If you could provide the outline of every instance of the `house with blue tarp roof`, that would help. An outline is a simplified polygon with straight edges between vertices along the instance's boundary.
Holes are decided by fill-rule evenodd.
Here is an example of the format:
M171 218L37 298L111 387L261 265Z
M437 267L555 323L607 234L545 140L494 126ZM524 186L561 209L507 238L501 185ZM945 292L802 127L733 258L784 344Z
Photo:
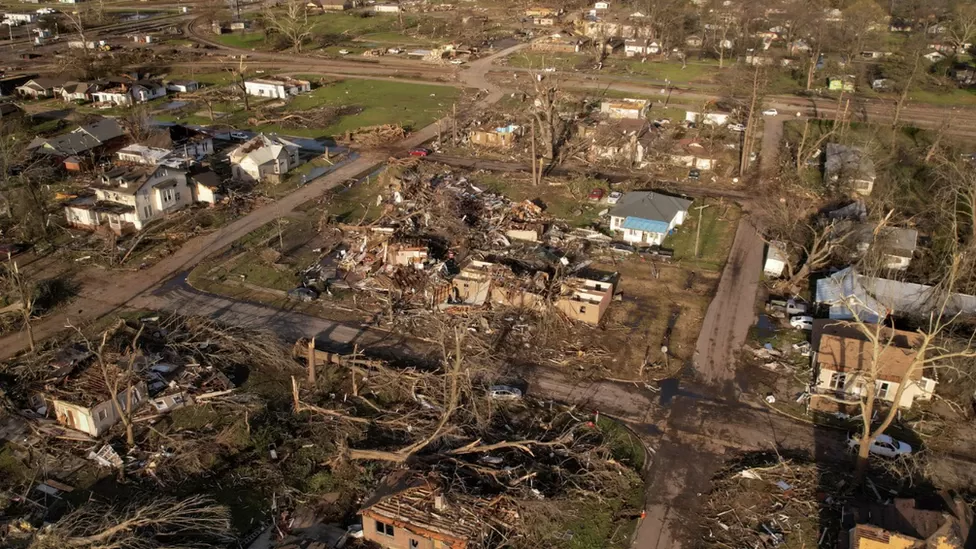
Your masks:
M611 230L625 241L633 244L660 245L666 236L686 219L692 200L685 199L648 191L638 191L624 194L609 213Z

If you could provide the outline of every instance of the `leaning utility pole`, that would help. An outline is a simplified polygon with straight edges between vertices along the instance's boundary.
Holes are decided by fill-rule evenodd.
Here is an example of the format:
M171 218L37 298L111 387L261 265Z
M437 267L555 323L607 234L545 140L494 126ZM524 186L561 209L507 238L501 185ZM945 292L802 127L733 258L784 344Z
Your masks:
M456 102L453 106L452 125L452 146L457 148L457 115Z
M535 120L531 118L530 122L531 126L531 155L532 177L532 182L533 186L537 185L538 179L537 180L536 159L536 147L535 124Z
M698 210L699 214L696 233L694 258L699 258L699 249L700 235L703 218L703 210L710 206L706 204L702 204L701 206L697 206L696 209Z

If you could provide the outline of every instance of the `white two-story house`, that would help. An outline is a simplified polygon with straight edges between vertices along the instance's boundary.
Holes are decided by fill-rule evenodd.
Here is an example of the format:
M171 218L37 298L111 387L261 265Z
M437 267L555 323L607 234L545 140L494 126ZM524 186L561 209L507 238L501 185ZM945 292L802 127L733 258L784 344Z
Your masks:
M149 81L139 81L132 84L122 84L97 91L91 93L92 101L99 105L108 107L117 106L128 106L153 100L167 95L166 87L159 82Z
M91 187L92 194L79 197L65 204L66 217L69 224L76 227L95 230L104 225L117 234L139 231L147 224L192 203L194 195L185 170L164 166L123 166L114 168L102 175L99 182Z

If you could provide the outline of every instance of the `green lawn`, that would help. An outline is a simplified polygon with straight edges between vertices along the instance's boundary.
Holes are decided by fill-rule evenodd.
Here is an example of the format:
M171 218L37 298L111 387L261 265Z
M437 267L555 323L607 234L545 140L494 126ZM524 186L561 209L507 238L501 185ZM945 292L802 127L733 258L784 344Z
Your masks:
M215 40L226 46L239 48L252 49L263 49L266 45L265 36L264 32L258 31L257 32L227 33L215 36Z
M208 72L197 73L191 70L189 72L184 70L167 75L167 79L172 80L184 79L187 80L194 80L202 84L214 86L225 86L231 84L234 79L234 75L230 71Z
M362 127L383 124L399 124L408 129L419 129L433 122L450 109L461 93L454 87L374 80L348 79L329 83L291 101L285 109L292 111L301 111L323 106L337 106L354 105L364 108L362 112L344 117L333 125L319 130L319 134L336 135Z
M356 13L328 13L309 17L312 27L311 38L303 49L314 50L319 46L318 38L324 36L338 37L343 43L359 38L381 42L403 44L428 44L429 40L410 37L404 34L417 25L417 18L412 16L404 16L404 27L401 31L397 16L372 16L364 17ZM223 34L215 37L220 43L232 47L261 50L270 50L273 44L267 41L263 29L250 32L239 32Z
M718 271L722 269L727 258L741 213L738 207L728 202L721 203L715 200L696 200L690 209L687 218L674 234L670 235L664 240L662 247L673 249L675 260L696 265L699 267ZM701 228L699 240L699 255L695 257L695 243L699 222L699 215L701 215ZM696 209L703 205L708 206L702 210Z
M504 195L512 201L537 200L544 204L546 214L565 221L571 226L580 227L590 227L599 220L599 213L609 207L605 204L588 201L586 197L593 188L600 188L609 194L609 188L606 181L584 177L575 178L553 186L554 180L544 180L543 185L533 186L529 181L529 177L525 174L488 173L474 175L476 185Z

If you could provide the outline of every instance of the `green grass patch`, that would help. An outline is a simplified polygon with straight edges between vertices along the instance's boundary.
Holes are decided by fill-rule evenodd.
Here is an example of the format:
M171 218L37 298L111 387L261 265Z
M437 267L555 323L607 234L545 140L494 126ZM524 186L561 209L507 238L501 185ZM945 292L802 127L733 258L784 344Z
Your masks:
M662 247L674 249L674 259L686 263L692 264L698 267L717 271L722 269L728 256L734 237L738 220L741 214L739 209L734 203L702 200L694 202L684 223L672 234L665 238ZM698 256L695 255L695 246L696 236L698 240ZM696 208L703 205L707 207L701 210ZM701 227L699 236L699 223Z
M601 416L597 423L605 438L615 459L639 471L643 468L645 461L645 448L639 439L617 421Z
M376 80L347 79L327 84L294 99L285 108L289 111L302 111L324 106L340 106L355 105L363 108L362 112L343 117L337 122L316 132L321 135L339 135L362 127L385 124L398 124L408 129L419 129L435 121L448 111L460 95L460 90L452 87ZM294 133L284 129L284 133Z
M226 46L237 48L250 49L263 49L269 46L266 40L265 33L260 31L253 32L228 33L215 36L214 39L218 42Z
M548 215L564 220L570 225L578 227L590 227L599 220L599 212L608 208L607 204L590 202L585 198L593 188L600 188L609 193L609 186L605 180L583 177L568 180L544 182L538 186L533 186L526 177L509 174L486 173L474 176L479 187L486 187L491 191L503 194L515 203L527 200L537 200L544 204Z
M189 72L178 72L167 75L169 80L194 80L204 85L217 86L226 86L231 84L234 80L234 75L227 71L196 73L191 71Z
M715 75L720 71L717 60L688 61L683 67L680 62L670 61L656 61L648 60L643 62L637 57L631 58L612 56L605 59L602 70L596 70L594 56L590 54L556 54L537 52L525 52L510 57L507 61L509 66L524 68L541 69L551 67L561 70L577 70L602 74L622 74L645 78L663 82L667 80L677 84L686 83L708 84L714 82ZM725 65L730 66L732 62Z

